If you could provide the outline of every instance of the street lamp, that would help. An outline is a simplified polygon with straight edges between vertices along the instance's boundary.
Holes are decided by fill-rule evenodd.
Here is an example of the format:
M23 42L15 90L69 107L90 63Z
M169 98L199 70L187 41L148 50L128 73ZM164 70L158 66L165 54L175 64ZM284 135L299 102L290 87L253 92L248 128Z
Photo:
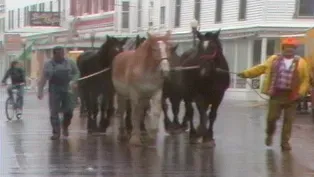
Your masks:
M26 68L27 70L26 65L26 56L25 52L26 54L26 49L27 41L24 37L22 40L23 54L22 59L23 57L23 63L26 74L27 73Z
M90 35L91 44L92 50L94 50L95 36L96 35L95 31L92 31Z
M198 25L199 25L197 20L195 18L190 24L192 29L193 37L193 44L194 48L196 45L196 31L198 27Z

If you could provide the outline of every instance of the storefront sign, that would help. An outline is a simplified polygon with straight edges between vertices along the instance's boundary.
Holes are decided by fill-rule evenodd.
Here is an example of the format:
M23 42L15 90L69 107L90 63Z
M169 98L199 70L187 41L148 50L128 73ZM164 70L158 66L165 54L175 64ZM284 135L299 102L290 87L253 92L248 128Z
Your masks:
M58 12L29 12L30 14L30 19L29 17L30 22L30 26L43 26L52 27L56 27L60 26L60 13Z
M18 51L22 49L22 39L20 35L18 34L5 34L4 37L4 42L5 50L8 51Z

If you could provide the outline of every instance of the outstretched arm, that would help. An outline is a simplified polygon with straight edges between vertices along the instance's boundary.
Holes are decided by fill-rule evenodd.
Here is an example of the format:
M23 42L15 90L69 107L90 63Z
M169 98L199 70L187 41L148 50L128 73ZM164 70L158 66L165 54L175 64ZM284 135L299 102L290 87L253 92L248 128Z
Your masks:
M244 72L239 73L238 76L244 78L254 78L259 76L263 74L265 74L265 73L267 69L271 64L273 61L277 56L278 55L274 55L270 57L266 60L266 62L265 63L254 66L253 67L243 71Z

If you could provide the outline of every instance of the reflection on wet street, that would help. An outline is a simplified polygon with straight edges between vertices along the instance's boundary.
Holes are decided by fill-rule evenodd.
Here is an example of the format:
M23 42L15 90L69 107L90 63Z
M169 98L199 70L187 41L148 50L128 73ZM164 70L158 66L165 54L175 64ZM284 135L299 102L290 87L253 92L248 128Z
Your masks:
M216 147L211 149L197 145L189 145L188 140L188 134L167 136L161 130L155 146L143 147L130 147L126 144L117 142L116 134L116 127L112 128L107 135L88 136L85 130L85 120L76 116L71 126L69 138L58 141L50 141L49 137L51 132L46 103L39 102L30 96L25 100L30 103L26 108L23 119L19 121L6 122L5 117L1 115L0 132L1 140L0 151L1 161L0 176L7 177L78 177L82 176L99 177L310 177L314 176L314 128L308 116L298 117L295 123L291 142L293 150L289 153L281 153L279 144L281 122L279 122L274 144L272 148L268 148L264 145L265 113L264 108L252 108L249 103L230 102L226 101L220 109L215 129L216 137Z

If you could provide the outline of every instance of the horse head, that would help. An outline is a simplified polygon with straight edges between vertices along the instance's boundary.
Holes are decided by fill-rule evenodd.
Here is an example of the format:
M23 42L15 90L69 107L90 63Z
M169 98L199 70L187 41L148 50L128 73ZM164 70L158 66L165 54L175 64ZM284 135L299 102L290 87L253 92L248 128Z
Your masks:
M149 33L147 33L148 37L138 48L136 51L137 51L143 55L146 55L141 57L144 57L147 61L148 65L149 65L154 68L158 67L158 68L161 72L163 77L167 77L169 76L170 68L169 57L170 59L170 45L169 41L171 36L171 32L169 31L163 36L155 36Z
M99 55L101 65L104 67L108 67L111 65L112 61L116 55L123 51L123 47L126 42L129 38L128 37L121 39L120 40L114 37L110 36L109 37L107 34L105 43L101 46L98 52L98 57Z
M208 32L203 35L198 31L196 31L196 34L200 42L199 43L197 47L198 52L200 61L200 71L202 76L208 76L213 74L216 70L216 66L215 64L217 61L222 52L222 49L220 39L219 41L220 30L219 30L215 32Z

